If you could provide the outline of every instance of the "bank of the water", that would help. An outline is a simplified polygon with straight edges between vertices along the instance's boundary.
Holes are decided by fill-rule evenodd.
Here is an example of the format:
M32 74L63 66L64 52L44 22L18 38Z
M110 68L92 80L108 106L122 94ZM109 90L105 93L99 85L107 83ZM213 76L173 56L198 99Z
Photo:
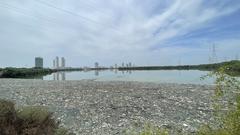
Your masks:
M210 73L207 71L187 70L180 70L182 71L176 70L151 70L131 71L126 71L108 70L104 70L102 71L98 71L78 72L57 72L50 75L46 75L40 79L47 80L82 80L86 79L98 81L136 81L140 82L161 83L173 83L184 84L182 83L189 84L213 84L214 82L214 78L209 78L202 80L201 81L201 77L205 76Z
M201 124L213 122L212 115L211 102L210 98L213 93L213 87L208 85L178 84L172 84L164 83L160 84L152 83L130 82L121 81L109 82L104 82L84 80L80 81L51 81L33 80L11 79L0 79L0 98L11 100L16 102L17 106L36 105L47 106L51 111L55 112L54 116L60 120L65 126L78 134L106 134L104 135L121 134L126 129L136 126L139 128L147 122L149 122L155 125L166 127L171 130L182 129L187 132L194 132Z
M55 70L44 68L5 68L0 70L0 78L33 78L45 75L50 74L56 71L53 71Z
M233 76L240 76L240 61L238 60L232 60L234 61L219 62L221 63L208 64L190 65L186 65L168 66L146 66L128 67L120 67L119 70L194 70L207 71L211 71L218 70L220 68L225 68L225 72L230 75Z

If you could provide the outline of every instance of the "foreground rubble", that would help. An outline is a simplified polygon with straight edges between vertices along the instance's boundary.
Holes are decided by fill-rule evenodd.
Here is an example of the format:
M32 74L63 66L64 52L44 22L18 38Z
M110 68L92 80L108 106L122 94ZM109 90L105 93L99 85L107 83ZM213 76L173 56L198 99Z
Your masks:
M141 129L142 126L147 123L167 128L173 133L183 130L183 132L188 132L193 133L201 124L213 122L212 118L211 103L211 96L213 92L213 87L205 85L179 84L161 84L134 82L101 82L88 80L76 81L49 81L35 80L13 79L0 79L0 98L15 101L17 106L36 105L46 106L52 111L57 119L62 122L64 126L72 130L77 134L85 135L100 134L106 135L123 134L126 130L137 129Z

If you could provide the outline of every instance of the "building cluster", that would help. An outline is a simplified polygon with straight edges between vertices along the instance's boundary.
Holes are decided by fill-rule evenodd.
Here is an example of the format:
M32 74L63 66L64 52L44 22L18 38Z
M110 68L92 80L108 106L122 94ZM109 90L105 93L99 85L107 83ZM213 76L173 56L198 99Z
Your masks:
M131 62L127 63L125 63L123 62L121 67L126 68L132 67L133 66ZM115 68L117 66L115 63Z
M60 64L60 60L58 56L53 60L53 68L57 69L60 68L65 68L66 62L65 58L63 57L61 57L61 62Z
M35 68L43 68L43 58L39 57L35 57Z
M96 69L99 68L99 63L97 62L95 62L94 65Z

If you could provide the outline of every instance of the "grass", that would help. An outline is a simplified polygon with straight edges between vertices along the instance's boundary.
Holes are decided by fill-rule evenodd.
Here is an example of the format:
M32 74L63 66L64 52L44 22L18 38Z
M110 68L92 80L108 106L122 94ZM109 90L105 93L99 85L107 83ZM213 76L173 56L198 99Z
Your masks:
M24 107L18 110L15 109L14 104L13 102L8 101L4 100L0 100L0 135L72 135L72 133L69 133L69 131L65 129L60 127L58 122L52 117L52 113L47 110L46 108L40 107L34 106L36 107Z

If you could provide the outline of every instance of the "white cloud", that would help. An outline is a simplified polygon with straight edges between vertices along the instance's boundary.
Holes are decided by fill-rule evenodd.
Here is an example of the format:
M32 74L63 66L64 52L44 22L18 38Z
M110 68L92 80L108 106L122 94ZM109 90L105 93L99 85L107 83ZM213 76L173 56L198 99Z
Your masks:
M24 0L20 2L17 0L8 1L4 0L0 2L0 21L1 26L0 41L12 47L7 49L2 45L0 45L0 50L10 51L14 49L18 50L18 55L29 55L29 57L43 55L47 58L51 58L56 55L63 56L68 56L72 61L84 58L80 63L69 63L72 65L78 66L91 63L95 59L107 64L127 60L143 64L159 64L156 59L164 59L178 55L182 55L186 53L187 47L170 47L166 49L166 43L177 37L190 33L194 30L200 29L206 27L214 20L223 16L231 14L240 9L238 4L227 6L225 1L218 1L214 0L208 3L203 0L196 0L192 1L182 0L150 0L146 1L132 0L91 0L87 1L83 0L53 0L49 1L45 0L38 0L34 1L28 0ZM6 57L6 53L0 53L0 57ZM152 50L153 47L160 48L160 50ZM165 60L159 63L169 63ZM8 60L5 60L4 64L8 64ZM47 64L50 65L51 61L50 59ZM172 51L175 54L168 53ZM11 65L15 65L14 61Z

